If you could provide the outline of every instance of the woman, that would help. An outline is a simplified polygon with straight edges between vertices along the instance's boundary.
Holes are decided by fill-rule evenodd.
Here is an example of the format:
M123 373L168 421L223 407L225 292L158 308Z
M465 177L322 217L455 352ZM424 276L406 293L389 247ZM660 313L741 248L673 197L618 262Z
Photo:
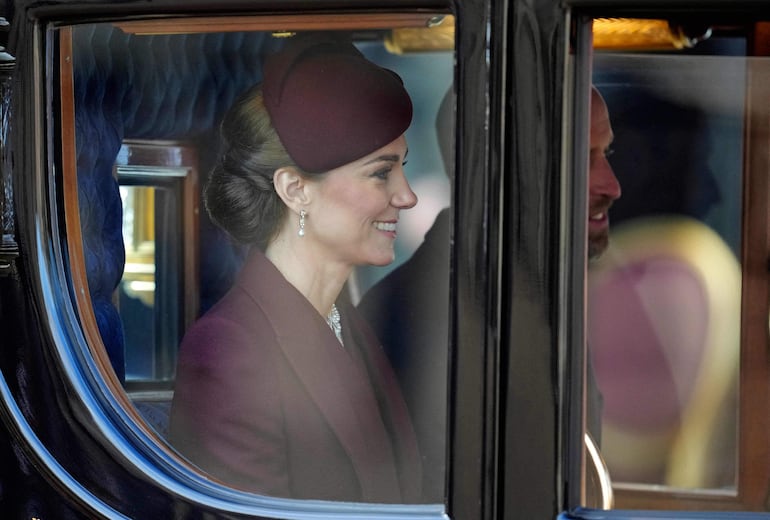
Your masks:
M420 502L421 469L413 430L393 373L371 331L340 295L353 267L363 264L386 265L394 259L393 245L399 212L417 204L403 171L407 148L404 133L412 118L412 104L397 75L366 60L350 43L319 35L293 41L265 62L263 82L240 98L222 122L223 153L204 193L209 215L236 240L254 246L234 286L220 302L190 328L180 348L176 386L171 415L170 441L183 455L211 475L230 485L270 496L353 501L390 502Z

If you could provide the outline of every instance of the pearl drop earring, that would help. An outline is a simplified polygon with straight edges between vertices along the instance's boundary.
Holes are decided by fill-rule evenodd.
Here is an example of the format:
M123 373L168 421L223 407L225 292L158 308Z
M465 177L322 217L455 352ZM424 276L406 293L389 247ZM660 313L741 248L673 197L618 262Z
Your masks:
M300 212L298 236L303 237L305 234L305 218L307 213L303 208Z

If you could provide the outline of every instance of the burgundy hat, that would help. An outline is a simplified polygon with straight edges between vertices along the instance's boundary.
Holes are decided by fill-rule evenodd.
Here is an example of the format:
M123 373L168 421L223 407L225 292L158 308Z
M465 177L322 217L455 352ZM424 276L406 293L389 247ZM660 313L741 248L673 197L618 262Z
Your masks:
M317 34L293 39L281 51L268 57L264 65L263 92L264 103L276 131L287 152L300 168L309 173L324 172L361 158L388 144L405 132L412 120L412 104L400 78L395 72L381 67L366 59L350 42L330 35Z

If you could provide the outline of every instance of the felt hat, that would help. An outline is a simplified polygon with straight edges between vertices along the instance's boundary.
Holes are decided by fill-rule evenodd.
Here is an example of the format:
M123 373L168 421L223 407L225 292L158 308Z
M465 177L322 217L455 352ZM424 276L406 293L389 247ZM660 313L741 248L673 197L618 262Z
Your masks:
M321 173L362 158L393 141L405 132L412 120L412 103L400 77L393 71L379 66L365 58L350 41L333 35L318 33L294 38L280 51L267 57L264 65L262 90L265 106L281 142L290 156L300 168L309 173Z

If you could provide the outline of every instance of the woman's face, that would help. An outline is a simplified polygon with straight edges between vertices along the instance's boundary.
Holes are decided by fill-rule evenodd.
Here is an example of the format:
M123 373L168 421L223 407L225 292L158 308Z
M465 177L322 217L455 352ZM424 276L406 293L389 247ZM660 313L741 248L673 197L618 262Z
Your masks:
M304 239L313 241L318 253L328 259L352 265L386 265L394 261L394 247L400 210L412 208L418 202L406 179L403 168L407 152L406 140L403 135L389 144L363 158L330 171L312 186L314 196L308 210Z

